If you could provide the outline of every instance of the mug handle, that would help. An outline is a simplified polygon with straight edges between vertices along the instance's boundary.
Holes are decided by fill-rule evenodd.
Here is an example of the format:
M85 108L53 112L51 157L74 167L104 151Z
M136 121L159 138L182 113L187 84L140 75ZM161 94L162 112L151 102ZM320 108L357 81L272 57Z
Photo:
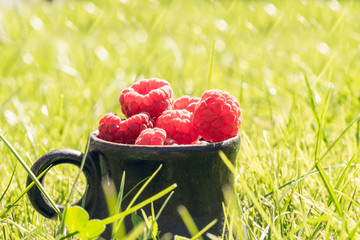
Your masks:
M50 166L53 167L60 164L72 164L80 168L84 154L79 151L71 149L56 149L58 150L53 150L43 155L35 162L31 168L32 171L36 177L38 176L45 170ZM86 178L88 189L86 196L85 203L85 209L88 211L94 205L95 199L95 193L99 183L98 178L99 175L96 164L88 154L86 157L84 165L82 170ZM30 201L33 206L39 213L48 218L54 218L58 215L56 212L42 193L35 184L27 193ZM28 186L33 181L30 176L28 176L26 185ZM80 206L83 200L84 196L82 196L80 200L74 204ZM60 205L58 207L62 212L66 207ZM39 180L42 185L43 181L46 174L39 179Z

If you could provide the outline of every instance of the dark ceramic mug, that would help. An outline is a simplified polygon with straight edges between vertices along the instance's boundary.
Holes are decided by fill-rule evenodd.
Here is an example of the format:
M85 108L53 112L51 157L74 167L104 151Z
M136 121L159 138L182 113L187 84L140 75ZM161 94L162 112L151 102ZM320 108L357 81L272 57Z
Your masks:
M97 137L97 130L90 135L90 143L83 170L88 186L88 190L84 200L86 209L91 219L103 219L109 216L104 190L101 183L105 180L110 179L114 182L116 189L120 189L121 178L124 171L126 172L124 194L128 192L145 178L152 175L162 163L162 168L140 196L138 202L145 200L175 183L177 187L158 220L159 231L163 234L167 232L187 237L189 233L177 211L179 205L185 205L200 230L213 220L218 219L217 223L208 232L217 235L221 235L222 231L223 215L222 204L224 200L223 187L233 184L233 176L218 154L219 150L223 151L230 161L234 164L236 159L240 144L240 139L239 135L222 142L198 145L148 146L129 145L113 143L102 140ZM44 169L65 163L69 163L80 167L83 156L81 152L69 149L57 149L49 152L41 156L34 164L31 169L37 177ZM51 218L56 217L56 212L35 185L28 192L28 196L34 208L45 217ZM137 191L133 191L122 203L122 209L125 209ZM111 237L111 226L107 226L106 230L101 236L107 239ZM159 210L164 201L154 201L154 210ZM127 217L124 221L128 231L131 227L131 218ZM75 205L80 205L84 199L80 199ZM26 184L30 184L32 180L29 176ZM145 208L146 213L150 215L149 208ZM44 175L39 181L43 181ZM59 206L61 211L64 207Z

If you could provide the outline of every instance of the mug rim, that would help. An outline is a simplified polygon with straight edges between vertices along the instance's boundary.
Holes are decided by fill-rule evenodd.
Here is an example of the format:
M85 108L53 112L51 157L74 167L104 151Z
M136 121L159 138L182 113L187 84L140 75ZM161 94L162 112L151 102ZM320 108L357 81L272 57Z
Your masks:
M169 152L178 151L199 151L219 149L219 150L227 146L239 144L240 142L240 135L239 133L235 136L229 139L219 142L195 145L196 144L176 145L142 145L128 144L116 143L104 140L98 138L98 130L91 132L90 139L92 143L91 145L97 149L105 149L122 150L127 149L135 151L171 151Z

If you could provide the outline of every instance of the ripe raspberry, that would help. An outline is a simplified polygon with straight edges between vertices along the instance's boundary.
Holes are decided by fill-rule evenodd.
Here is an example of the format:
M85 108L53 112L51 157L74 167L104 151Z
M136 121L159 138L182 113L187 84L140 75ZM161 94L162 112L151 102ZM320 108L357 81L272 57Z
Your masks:
M130 87L123 90L119 100L122 110L126 117L131 117L131 116L140 112L148 112L151 118L157 118L164 111L172 108L173 98L173 92L171 88L169 83L165 80L154 78L141 80L135 83Z
M163 128L166 132L168 138L172 138L174 140L179 144L190 144L194 143L199 139L199 135L196 129L192 125L190 120L192 114L188 111L184 109L179 110L170 110L164 111L162 115L157 118L156 123L156 127Z
M197 105L191 119L193 126L198 129L199 134L206 140L214 142L222 141L230 138L236 136L238 132L238 128L241 124L240 116L241 112L240 105L236 98L227 92L216 89L212 89L207 91L202 95L201 100Z
M136 139L142 130L153 127L153 125L148 114L146 113L139 113L141 114L133 115L130 119L123 120L115 114L107 114L100 120L99 124L100 124L98 129L99 133L98 137L101 139L117 143L134 144Z
M192 97L185 95L175 100L173 106L174 109L184 109L188 110L188 111L193 113L195 109L196 105L200 100L200 98L196 97Z
M142 131L135 141L135 145L163 145L166 138L166 133L164 129L158 128L154 127L156 128L148 128Z
M164 145L178 145L176 141L174 139L170 138L166 138L164 142Z
M108 130L115 129L116 127L116 125L120 124L121 120L121 118L117 115L114 113L106 113L103 118L100 119L99 124L99 136L103 131L104 126L108 126ZM102 134L101 136L103 136Z

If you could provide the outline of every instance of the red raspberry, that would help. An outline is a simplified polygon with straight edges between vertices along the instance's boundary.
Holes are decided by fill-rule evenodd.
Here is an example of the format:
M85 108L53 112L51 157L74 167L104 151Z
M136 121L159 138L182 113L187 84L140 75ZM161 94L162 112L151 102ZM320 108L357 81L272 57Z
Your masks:
M216 89L212 89L207 91L202 95L201 100L197 105L191 119L194 127L198 129L199 134L206 140L214 142L222 141L230 138L236 136L238 132L238 128L241 124L240 116L241 112L240 105L236 98L227 92Z
M164 145L178 145L176 141L174 139L170 138L166 138L164 142Z
M101 120L100 118L99 125L99 136L103 131L104 126L108 126L107 129L111 132L115 131L110 129L116 129L116 125L120 124L121 120L121 118L117 115L114 113L107 113Z
M135 141L135 145L163 145L166 138L166 133L164 129L158 128L154 127L156 128L148 128L142 131Z
M133 115L130 119L123 120L115 114L107 114L100 120L99 124L99 138L108 141L119 143L130 144L134 144L136 139L142 130L153 127L153 125L148 114L146 113L139 113L141 114Z
M173 139L179 144L190 144L194 143L199 139L199 135L196 129L192 125L190 120L192 114L188 111L184 109L179 110L170 110L164 111L162 115L156 120L156 127L163 128L166 132L168 137Z
M126 117L129 117L140 112L148 112L152 118L157 118L164 111L172 108L173 98L173 92L171 88L169 83L165 80L154 78L141 80L135 83L130 87L123 90L119 100L122 110Z
M188 110L188 111L193 113L195 109L196 105L200 100L200 98L196 97L192 97L185 95L175 100L173 106L174 109L184 109Z

